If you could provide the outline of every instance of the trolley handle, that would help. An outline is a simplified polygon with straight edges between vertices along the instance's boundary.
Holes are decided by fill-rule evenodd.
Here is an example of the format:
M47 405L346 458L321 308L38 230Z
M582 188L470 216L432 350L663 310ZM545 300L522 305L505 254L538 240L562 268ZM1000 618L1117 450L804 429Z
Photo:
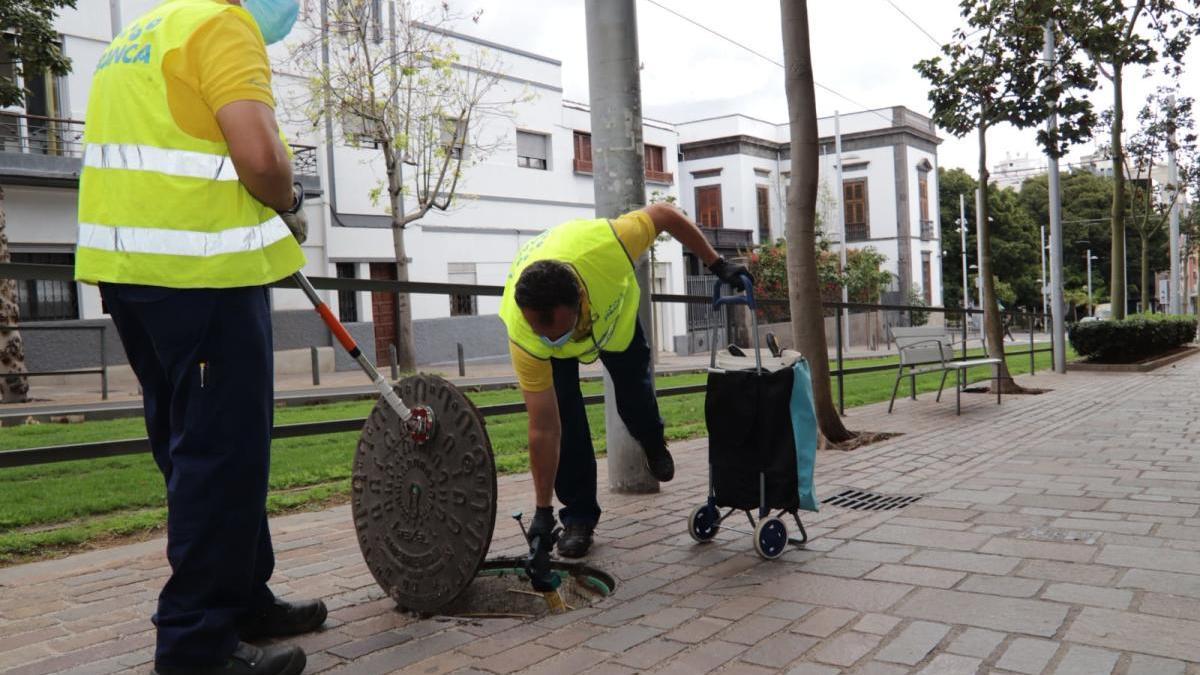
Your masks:
M743 281L744 295L738 295L722 296L721 290L724 283L721 279L717 279L714 284L713 297L713 308L717 308L723 305L730 305L743 304L748 306L752 310L756 308L756 305L753 293L753 283L752 278L748 275L742 273L741 278Z

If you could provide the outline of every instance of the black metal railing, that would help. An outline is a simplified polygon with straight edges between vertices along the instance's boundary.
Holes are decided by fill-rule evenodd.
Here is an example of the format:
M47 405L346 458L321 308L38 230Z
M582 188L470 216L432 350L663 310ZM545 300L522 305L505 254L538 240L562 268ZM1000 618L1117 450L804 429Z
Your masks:
M962 328L962 355L966 358L969 321L963 319L969 314L982 315L983 310L884 304L824 302L824 309L835 317L837 328L835 366L829 373L838 382L838 410L844 415L844 378L851 375L895 371L896 364L846 368L841 335L841 316L848 311L882 311L921 314L939 313L958 318ZM0 453L0 468L137 453L149 451L148 439L142 438L5 451ZM316 289L445 295L502 296L503 286L320 277L310 277L310 281ZM365 418L357 418L279 426L272 431L274 439L359 430L365 422ZM0 263L0 278L58 280L73 279L72 266L19 263ZM1005 310L1001 314L1011 318L1011 326L1028 325L1029 350L1004 352L1006 357L1029 355L1031 375L1036 373L1036 354L1051 352L1051 348L1035 348L1034 321L1046 319L1040 312ZM711 305L711 294L656 294L651 295L651 302ZM526 409L520 402L480 407L485 416L519 413ZM658 390L660 397L704 392L704 384ZM776 298L758 298L759 306L787 306L788 300ZM275 283L273 287L296 288L295 284L288 278ZM602 403L602 395L585 396L585 404ZM90 326L77 328L95 329L103 327ZM67 374L59 371L50 374Z
M82 121L9 112L0 112L0 153L36 154L66 157L81 157L83 149L82 141L84 126Z
M293 171L296 176L314 177L318 177L317 152L317 148L314 146L295 144L289 144L293 152Z

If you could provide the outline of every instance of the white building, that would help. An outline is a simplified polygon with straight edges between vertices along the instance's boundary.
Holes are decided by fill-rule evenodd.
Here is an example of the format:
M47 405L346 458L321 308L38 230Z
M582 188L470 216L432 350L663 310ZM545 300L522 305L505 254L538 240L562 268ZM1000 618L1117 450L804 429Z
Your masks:
M990 173L990 182L1000 188L1011 188L1019 190L1024 181L1046 173L1047 169L1046 159L1042 154L1031 158L1027 153L1020 156L1015 156L1007 152L1004 160L995 164Z
M561 63L552 58L450 32L462 50L485 50L502 61L498 97L518 99L511 119L492 120L483 131L499 148L471 168L459 186L460 204L446 212L432 212L405 231L412 281L501 285L518 246L546 228L569 219L594 216L588 106L563 99ZM0 119L0 184L6 189L7 231L16 261L72 264L77 221L76 208L82 131L92 72L122 19L132 21L158 0L123 0L118 3L87 2L63 11L56 24L75 69L58 80L25 83L36 92L23 109L4 110ZM676 124L644 119L648 199L673 197L704 225L710 241L729 256L763 239L782 236L784 188L788 173L787 126L733 116ZM842 117L848 245L871 245L886 254L898 290L916 286L935 304L941 304L935 136L930 120L898 107ZM371 192L385 176L379 151L349 145L345 135L286 122L285 131L297 150L296 169L308 192L309 239L304 246L309 276L387 278L394 273L392 233L385 205L372 202ZM37 331L64 321L86 325L109 325L96 288L70 282L38 281L19 284L30 366L40 370L96 365L98 352L94 335ZM451 361L460 342L468 359L494 357L508 353L496 297L412 295L418 362ZM277 362L282 367L307 367L309 346L334 354L331 338L298 290L272 291ZM326 298L363 345L385 363L394 328L394 297L383 293L332 292ZM654 292L685 293L686 277L703 271L673 240L656 246ZM660 304L653 330L661 349L688 348L686 308ZM285 45L271 47L280 107L301 84L301 73L290 72ZM822 119L822 176L832 182L832 119ZM113 330L108 333L109 363L124 361ZM353 367L340 354L339 367Z

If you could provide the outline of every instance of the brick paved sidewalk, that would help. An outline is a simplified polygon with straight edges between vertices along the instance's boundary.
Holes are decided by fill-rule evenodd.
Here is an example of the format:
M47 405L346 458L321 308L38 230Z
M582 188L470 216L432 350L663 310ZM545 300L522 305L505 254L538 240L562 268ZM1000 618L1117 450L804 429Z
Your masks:
M999 409L989 396L965 395L963 416L955 418L953 402L899 401L896 415L884 415L885 404L853 409L850 427L906 434L851 453L823 452L818 461L818 492L825 496L844 486L926 496L903 511L867 513L828 507L808 518L811 545L770 563L756 558L747 535L722 532L715 543L697 546L687 535L684 520L706 491L703 440L677 446L678 478L656 496L606 495L593 561L621 579L616 594L597 606L530 623L513 620L416 620L397 612L380 593L360 559L347 507L277 518L272 524L278 553L277 592L326 598L332 611L325 631L298 639L310 654L308 672L373 673L525 672L544 673L935 673L1200 673L1200 481L1199 358L1150 375L1042 374L1022 381L1054 390L1042 396L1011 397ZM149 616L166 571L161 540L0 570L0 673L149 671L154 638ZM494 554L517 554L521 536L505 514L532 504L528 475L503 478Z

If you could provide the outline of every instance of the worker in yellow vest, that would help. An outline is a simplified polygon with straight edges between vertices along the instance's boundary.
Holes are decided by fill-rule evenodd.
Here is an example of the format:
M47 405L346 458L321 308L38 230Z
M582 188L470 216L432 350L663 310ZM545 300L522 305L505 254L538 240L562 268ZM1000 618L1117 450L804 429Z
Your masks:
M716 276L739 290L750 276L744 265L728 262L713 249L696 224L677 209L665 204L654 204L615 219L569 221L542 233L521 248L509 271L499 313L507 329L513 366L528 410L529 453L537 508L528 535L548 546L556 526L551 500L556 492L561 503L562 536L557 543L560 556L577 558L587 554L601 512L596 496L596 465L591 435L579 383L578 364L600 360L612 379L619 416L646 453L646 466L657 481L671 481L675 467L664 437L664 425L658 410L651 373L651 352L637 316L641 293L634 273L634 262L650 248L660 233L667 232L700 258Z
M265 510L274 401L272 335L268 284L291 275L303 266L303 192L294 184L289 155L277 126L266 45L284 38L296 20L299 0L168 0L129 24L101 57L94 75L86 119L79 203L76 279L97 285L143 391L146 425L155 461L165 478L168 510L167 557L172 571L157 601L155 671L163 675L208 673L292 675L303 671L306 656L298 646L255 647L245 641L307 632L322 625L328 612L321 601L288 602L275 597L267 585L275 564Z

